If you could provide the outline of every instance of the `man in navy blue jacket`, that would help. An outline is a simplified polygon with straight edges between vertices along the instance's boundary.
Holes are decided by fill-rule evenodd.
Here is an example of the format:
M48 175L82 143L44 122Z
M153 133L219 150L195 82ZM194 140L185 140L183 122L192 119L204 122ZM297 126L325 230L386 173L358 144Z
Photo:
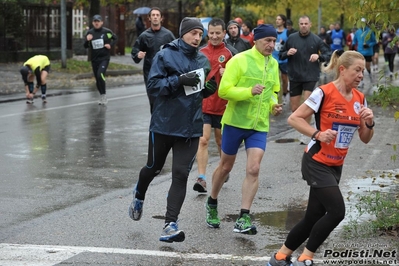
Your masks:
M155 55L149 74L147 92L153 104L150 126L148 155L147 164L141 169L138 181L133 191L133 200L129 208L129 216L136 221L141 219L145 195L152 180L161 172L168 154L171 149L173 150L172 181L167 199L167 208L165 216L165 224L159 241L170 242L184 242L185 236L183 231L178 229L177 220L185 197L188 177L196 156L199 140L202 135L203 126L202 111L202 98L209 96L215 92L217 87L214 78L206 81L207 76L210 70L210 63L204 54L198 51L204 30L201 21L197 18L186 18L182 20L180 27L180 38L168 43Z

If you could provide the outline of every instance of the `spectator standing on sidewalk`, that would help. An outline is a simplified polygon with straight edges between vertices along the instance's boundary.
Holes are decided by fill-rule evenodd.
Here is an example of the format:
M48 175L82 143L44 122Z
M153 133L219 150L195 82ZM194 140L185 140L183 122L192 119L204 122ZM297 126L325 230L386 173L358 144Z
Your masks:
M302 160L302 175L310 187L308 204L304 218L291 229L284 244L277 253L273 255L267 266L313 266L313 258L316 251L344 218L345 214L345 203L339 187L344 161L352 140L357 130L360 140L364 143L368 143L373 136L374 119L372 110L368 108L365 95L356 89L362 79L365 66L365 59L361 54L355 51L348 51L336 50L333 54L327 70L336 73L336 80L315 89L308 99L293 113L288 117L288 123L301 133L311 137L311 141L305 149ZM291 254L302 245L308 239L303 252L295 262L291 262ZM317 128L312 127L306 120L314 114ZM332 116L332 112L342 114Z
M280 90L278 63L272 56L277 35L275 28L271 25L262 24L254 29L254 38L255 44L253 48L235 55L227 64L219 88L219 96L229 101L222 118L223 130L222 138L221 157L219 164L213 174L211 193L206 202L206 222L209 227L217 228L221 225L217 210L219 193L235 162L238 149L243 141L245 146L247 155L246 174L243 180L241 206L239 217L236 221L233 232L253 235L257 233L256 226L252 224L249 213L259 185L259 169L266 147L270 113L278 116L282 111L282 105L278 103L278 94Z
M208 149L212 128L214 129L214 135L220 156L221 136L221 119L227 104L227 100L221 99L216 92L214 94L204 99L202 104L203 120L203 135L201 136L197 153L198 177L193 187L194 190L203 193L207 192L206 185L206 169L208 162ZM222 76L225 70L226 63L236 54L239 53L233 47L223 42L226 32L225 24L223 20L219 18L213 18L208 25L208 44L199 50L209 59L211 66L211 71L208 75L211 77L215 77L216 84L219 85Z
M142 59L144 59L143 68L143 72L144 80L150 105L150 110L152 114L152 112L154 101L155 99L150 96L148 89L148 77L153 59L156 53L161 50L164 45L174 40L176 38L171 31L162 26L163 15L161 9L157 7L153 7L148 14L148 18L150 22L150 27L143 32L136 40L132 48L131 54L132 58L135 63L140 63Z
M310 31L312 25L309 16L303 16L299 18L299 31L294 33L290 34L286 42L279 55L280 60L288 59L288 74L290 85L290 99L291 111L294 112L300 105L302 98L306 100L315 88L320 76L320 62L328 62L331 54L330 47L317 36ZM305 136L300 135L300 144L307 144L308 140Z
M91 63L94 76L96 80L96 86L100 94L100 99L98 103L101 105L106 105L108 101L106 95L106 87L105 76L110 60L110 51L112 47L117 41L117 36L109 29L103 26L103 21L101 15L94 15L92 22L93 28L89 29L86 35L86 40L84 44L84 48L89 48L91 53Z
M37 92L40 87L42 95L41 96L43 103L46 103L47 77L50 70L50 62L47 56L43 55L36 55L26 61L20 71L23 80L25 84L26 100L26 104L32 104L34 100L35 93ZM34 87L34 80L35 76L37 83Z
M148 188L153 179L161 172L169 152L173 150L172 177L172 182L168 193L164 227L159 240L165 242L182 242L185 238L185 232L178 229L177 220L186 195L188 176L194 162L198 148L199 140L203 130L202 105L202 100L215 92L217 88L213 78L205 82L210 70L210 65L206 56L198 51L198 47L202 39L204 29L200 19L187 17L182 20L180 27L180 38L164 45L163 49L156 54L148 78L148 93L154 99L150 125L148 153L147 163L140 172L138 181L133 190L133 200L129 208L129 216L136 221L140 220L143 210L143 205Z

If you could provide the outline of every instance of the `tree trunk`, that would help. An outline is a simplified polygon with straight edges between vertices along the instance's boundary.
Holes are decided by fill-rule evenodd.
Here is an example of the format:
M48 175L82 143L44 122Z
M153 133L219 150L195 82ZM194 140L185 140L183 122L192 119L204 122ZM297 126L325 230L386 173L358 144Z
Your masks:
M226 24L231 20L231 4L232 6L231 0L226 0L224 1L225 5L224 16L224 20Z

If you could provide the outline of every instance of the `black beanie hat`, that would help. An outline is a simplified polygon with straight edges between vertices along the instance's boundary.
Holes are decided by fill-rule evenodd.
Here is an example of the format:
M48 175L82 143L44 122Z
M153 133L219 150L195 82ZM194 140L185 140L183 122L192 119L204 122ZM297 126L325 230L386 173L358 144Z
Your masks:
M204 31L204 29L203 24L202 24L200 19L195 17L185 17L181 22L179 32L180 37L181 37L185 34L194 29L199 29L203 31Z
M255 41L262 38L269 37L273 37L277 38L277 34L276 30L272 25L268 24L261 24L254 29L254 39Z

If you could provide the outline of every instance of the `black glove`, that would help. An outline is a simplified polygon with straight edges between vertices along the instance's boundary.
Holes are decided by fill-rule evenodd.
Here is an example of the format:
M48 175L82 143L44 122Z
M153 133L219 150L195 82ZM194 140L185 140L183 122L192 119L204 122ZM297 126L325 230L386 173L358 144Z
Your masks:
M178 80L180 85L192 86L196 86L200 81L200 79L198 75L196 73L192 72L193 73L187 73L180 76L179 76Z
M363 46L364 48L368 48L371 47L367 44L364 44Z
M206 81L205 87L207 90L209 94L214 94L217 89L217 84L215 78L216 77L212 77L207 83Z

